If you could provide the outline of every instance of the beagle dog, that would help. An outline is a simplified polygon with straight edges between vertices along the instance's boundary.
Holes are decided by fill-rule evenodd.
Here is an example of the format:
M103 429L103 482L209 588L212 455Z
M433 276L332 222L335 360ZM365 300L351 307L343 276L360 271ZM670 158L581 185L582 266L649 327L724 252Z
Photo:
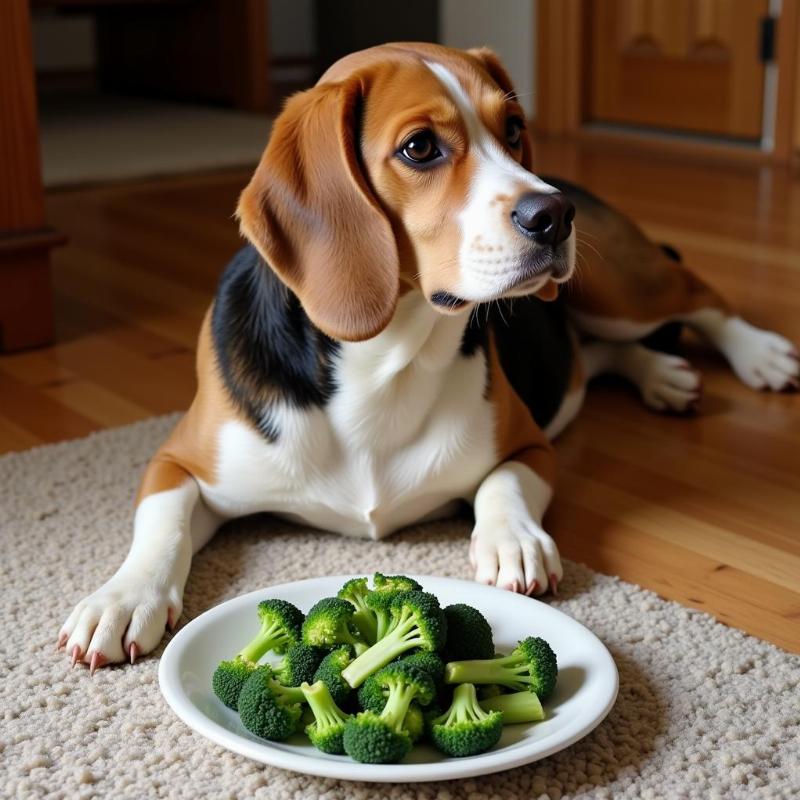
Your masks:
M242 232L249 242L228 265L200 330L197 355L198 392L190 408L147 467L139 492L131 551L108 582L77 605L59 633L59 647L94 668L150 652L179 618L191 559L225 519L265 511L345 535L380 539L407 525L448 515L460 500L473 504L475 521L469 550L476 580L532 596L555 590L563 574L558 549L541 524L553 490L555 463L551 440L577 415L589 380L602 371L622 374L638 387L646 404L657 410L687 411L698 398L700 379L683 359L646 347L640 341L669 323L683 323L702 333L722 351L741 380L753 387L780 390L798 379L796 351L783 337L756 329L730 312L721 298L622 215L579 187L533 174L524 114L499 58L487 49L461 51L430 44L399 43L358 51L333 65L314 88L291 97L275 123L267 148L237 207ZM575 215L591 243L581 281L559 298L575 267Z

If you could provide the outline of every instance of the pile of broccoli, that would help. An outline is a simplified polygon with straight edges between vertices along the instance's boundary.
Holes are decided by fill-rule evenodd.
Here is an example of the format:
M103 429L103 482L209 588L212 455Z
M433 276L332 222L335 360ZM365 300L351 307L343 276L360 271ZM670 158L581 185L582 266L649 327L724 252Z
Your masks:
M220 662L212 678L212 690L227 707L237 710L244 728L259 737L282 742L302 729L315 747L327 754L346 755L361 763L393 763L401 760L419 740L425 739L449 757L466 757L485 752L498 743L504 725L538 721L546 718L541 702L550 698L557 680L557 659L549 645L539 637L525 638L508 655L496 654L490 625L478 609L460 603L441 608L437 599L410 577L374 574L371 588L367 577L350 579L335 597L321 599L305 615L289 602L271 598L257 605L260 629L256 637L230 659ZM260 660L271 653L283 658L268 665Z

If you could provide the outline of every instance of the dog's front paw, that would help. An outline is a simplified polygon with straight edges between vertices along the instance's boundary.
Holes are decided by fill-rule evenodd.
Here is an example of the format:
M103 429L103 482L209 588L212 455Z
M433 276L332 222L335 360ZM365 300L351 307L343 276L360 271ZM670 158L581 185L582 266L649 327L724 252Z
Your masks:
M531 520L512 520L506 519L495 523L478 522L473 532L470 545L470 561L475 572L475 581L530 595L542 595L550 588L555 594L563 573L560 557L554 540Z
M167 626L173 627L182 611L182 589L177 586L166 586L154 584L151 579L117 574L102 587L79 603L70 615L59 633L58 646L65 647L74 664L81 660L90 665L92 674L97 667L129 660L133 663L138 655L149 653L158 645Z
M792 343L780 335L759 329L738 318L731 318L725 322L723 349L734 371L741 381L754 389L780 391L790 388L797 388L800 375L800 363L797 351Z

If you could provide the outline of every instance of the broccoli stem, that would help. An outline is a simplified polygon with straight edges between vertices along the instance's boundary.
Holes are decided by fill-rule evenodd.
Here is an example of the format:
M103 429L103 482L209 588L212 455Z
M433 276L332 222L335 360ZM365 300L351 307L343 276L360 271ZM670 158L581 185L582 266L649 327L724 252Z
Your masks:
M353 688L357 688L372 674L392 661L404 652L423 643L422 639L413 614L405 612L397 622L395 626L382 638L351 662L342 672L342 678Z
M356 603L356 611L353 616L353 622L359 630L366 641L374 644L377 639L377 622L374 614L367 606Z
M524 689L526 685L530 683L529 667L524 658L513 653L503 658L480 660L467 660L447 663L445 671L445 682L449 684L460 684L464 683L481 684L499 684L514 689Z
M538 696L532 691L522 691L510 694L500 695L480 701L480 707L486 711L503 711L503 724L509 724L539 721L545 719L545 714Z
M321 732L331 727L345 722L349 715L344 714L335 703L325 683L317 680L313 685L302 684L300 688L315 718L317 729Z
M399 684L390 686L389 695L386 704L380 716L395 732L399 734L403 732L403 726L409 707L417 692L416 687L410 684Z
M281 702L288 704L301 704L305 702L305 695L300 687L285 687L274 679L270 679L270 687L279 698Z
M255 638L244 648L239 652L239 656L251 662L256 662L276 644L285 637L282 625L274 620L271 624L263 626Z
M489 714L482 709L478 702L475 686L469 682L456 687L451 705L447 712L434 720L434 724L452 725L464 722L474 722L488 718Z

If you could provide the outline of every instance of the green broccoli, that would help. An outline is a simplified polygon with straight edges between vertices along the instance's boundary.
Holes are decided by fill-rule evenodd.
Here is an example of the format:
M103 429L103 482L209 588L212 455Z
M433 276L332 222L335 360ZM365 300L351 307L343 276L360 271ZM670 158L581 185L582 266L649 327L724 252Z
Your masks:
M431 677L423 670L400 662L390 663L376 674L376 681L387 693L386 703L380 714L370 710L363 711L346 723L344 734L344 747L347 754L355 760L364 763L391 763L400 760L412 747L412 738L405 726L411 702L415 700L426 706L433 699L435 691ZM412 721L412 726L416 728L419 724Z
M425 722L422 707L416 702L412 702L409 706L404 722L403 728L411 740L412 744L416 743L422 736L425 730Z
M339 755L344 753L343 737L345 725L351 715L345 713L337 706L324 682L318 681L311 685L303 683L300 687L307 702L314 716L314 722L306 726L305 733L315 747L325 753Z
M326 654L326 650L299 642L289 648L281 663L275 668L278 681L285 686L295 687L305 682L313 681L314 675L321 661Z
M486 684L477 686L477 693L480 701L485 700L506 694L509 691L504 687L497 684Z
M346 704L353 688L342 678L342 671L355 659L355 651L351 645L343 645L333 650L323 658L313 677L314 682L323 681L327 687L337 705L342 706Z
M407 651L418 647L432 652L440 649L446 637L446 622L436 597L428 593L417 591L394 593L390 605L391 619L389 629L384 636L343 670L342 677L354 688L358 687L372 674Z
M256 668L243 686L238 701L238 710L242 723L247 730L262 738L277 741L284 741L298 729L302 713L302 705L305 700L302 689L294 687L285 687L275 680L272 669L267 664Z
M386 703L386 695L381 685L377 680L375 675L370 675L359 688L357 693L359 706L364 710L369 710L379 714L383 709Z
M226 706L236 710L239 694L243 686L257 666L258 660L270 650L280 654L300 640L303 615L299 609L287 601L276 599L268 599L258 604L257 611L262 626L255 638L232 659L220 662L212 677L212 687L215 694Z
M443 612L447 620L447 638L443 651L443 658L447 661L455 661L493 658L495 653L491 627L482 613L473 607L460 603L444 607Z
M377 571L373 576L373 590L377 592L393 592L422 591L422 586L416 581L410 577L401 575L389 576L384 575Z
M373 591L365 598L365 604L376 620L376 642L385 636L390 627L391 621L391 603L398 592L384 591Z
M457 686L454 692L452 705L444 714L431 720L429 733L432 741L438 749L450 756L457 757L471 756L484 752L494 746L500 740L503 724L503 712L494 710L485 712L478 703L475 686L469 682Z
M353 624L357 627L362 637L367 644L373 644L377 639L377 620L374 612L369 607L366 601L370 591L368 587L366 577L352 579L346 582L338 593L337 597L350 602L355 609L352 619Z
M388 692L380 683L378 679L379 673L370 676L358 690L358 700L362 710L369 711L380 714L386 705ZM424 731L424 722L422 710L416 702L411 702L404 724L404 729L411 739L412 743L417 741ZM405 659L399 662L392 663L408 663L411 659Z
M358 653L359 649L365 650L368 646L360 634L355 631L352 623L355 610L351 602L338 598L324 598L318 602L310 609L302 626L302 638L305 644L321 647L332 647L343 644L348 644L355 647Z
M495 659L471 660L451 662L446 665L445 679L448 684L472 683L481 684L497 684L507 687L513 691L521 691L525 690L535 692L541 701L547 699L554 689L558 673L556 656L546 641L538 637L530 637L519 642L517 647L507 656Z
M400 592L411 591L422 591L420 584L411 578L402 575L392 576L386 576L376 571L373 576L373 582L374 588L366 600L366 604L374 616L377 624L375 641L383 638L390 626L391 617L390 606L393 597Z
M486 711L499 711L503 713L503 725L545 720L545 714L538 696L532 691L521 691L516 693L498 695L480 700L479 705Z

